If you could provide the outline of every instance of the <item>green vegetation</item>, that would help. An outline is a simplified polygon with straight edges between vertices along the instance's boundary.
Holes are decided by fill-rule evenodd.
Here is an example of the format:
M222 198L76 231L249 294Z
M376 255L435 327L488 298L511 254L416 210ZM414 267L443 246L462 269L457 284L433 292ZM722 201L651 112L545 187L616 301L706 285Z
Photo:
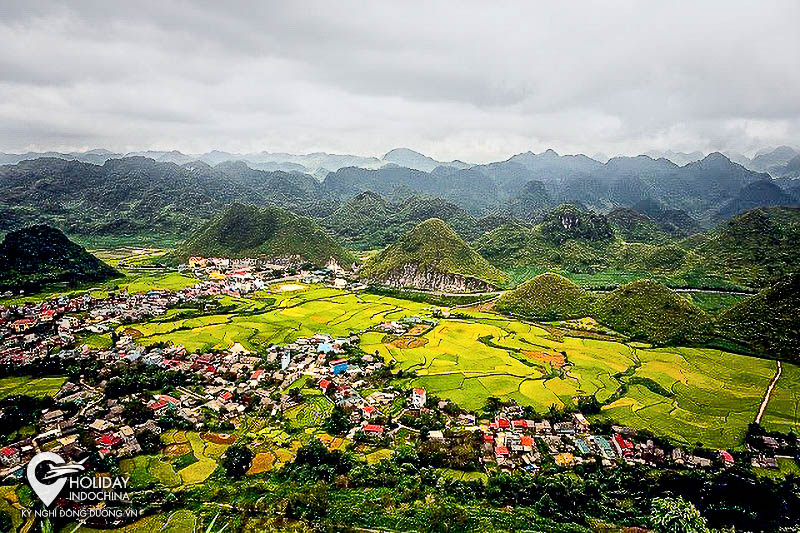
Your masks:
M800 263L800 249L797 245L800 240L800 208L773 207L755 209L733 218L708 234L699 235L685 241L684 246L692 250L697 257L699 266L709 273L725 277L746 285L763 287L776 279L795 271Z
M439 198L428 198L413 196L400 202L387 202L377 194L370 191L365 191L350 199L330 215L321 220L321 224L348 245L361 250L382 248L394 242L419 223L430 218L437 218L447 222L460 237L469 241L481 234L478 221L459 206Z
M60 283L74 285L81 282L100 281L120 276L118 272L87 252L80 246L72 242L57 229L47 226L35 226L8 233L0 246L0 291L6 290L30 292L51 284Z
M610 239L614 236L612 229L605 216L581 210L570 204L563 204L547 213L540 225L542 235L550 242L557 244L564 244L567 240L578 239L593 241L601 241Z
M303 403L285 413L289 428L293 430L298 430L313 427L321 427L333 410L333 403L315 389L303 391L305 398Z
M0 399L6 398L10 396L26 396L34 398L44 398L54 396L61 388L66 381L66 377L43 377L39 378L23 377L10 377L0 379Z
M796 360L800 357L800 273L795 273L764 289L756 295L747 298L722 313L718 321L718 328L721 334L758 352L772 357Z
M401 289L379 286L372 286L365 290L371 294L395 298L444 307L460 306L478 303L492 297L483 295L459 294L445 294L434 292L405 289Z
M746 295L735 293L713 292L691 292L687 294L698 307L704 311L711 314L718 314L730 308L745 299Z
M610 212L607 216L608 221L614 230L617 236L627 242L637 242L654 244L658 244L666 242L670 240L670 235L660 227L658 223L645 214L638 211L632 208L617 208Z
M711 328L708 316L687 299L659 284L646 280L640 280L617 289L599 300L597 305L596 318L605 324L636 339L662 344L695 343L707 337Z
M228 349L237 342L255 352L273 345L291 343L299 336L310 336L321 331L336 335L346 335L354 331L362 331L384 320L393 320L424 312L427 306L413 302L367 294L356 294L323 287L313 287L300 291L270 293L274 298L274 305L264 306L259 293L254 293L253 297L239 299L239 307L236 311L193 318L168 319L132 325L144 335L136 341L146 345L163 342L181 345L192 351L211 349ZM252 308L250 312L241 312L246 308Z
M494 308L501 312L542 320L563 320L572 318L593 317L607 326L634 339L662 345L673 344L699 343L711 338L712 328L710 317L690 300L656 282L648 280L638 280L623 286L605 295L596 296L587 292L566 278L555 274L550 273L539 275L498 299Z
M576 337L580 332L540 327L486 313L470 312L469 318L443 320L430 332L424 335L428 342L416 348L402 348L384 343L382 333L363 334L361 347L368 353L377 352L403 369L416 372L412 385L425 387L430 393L451 400L468 409L480 409L490 396L514 400L544 413L551 406L574 406L577 397L594 395L604 407L600 417L608 417L635 428L649 429L657 434L690 444L700 441L710 445L735 447L741 443L748 425L753 419L775 370L773 362L714 350L690 348L648 348L643 345L607 340L588 332L585 337ZM494 340L481 343L486 336Z
M461 278L477 287L496 285L505 281L505 276L474 251L443 221L438 219L430 219L419 224L396 242L368 260L361 272L362 277L371 281L411 286L419 288L436 288L439 284L435 278L453 276ZM408 278L422 278L413 281Z
M177 249L175 257L182 260L191 256L239 258L244 257L295 258L323 267L332 258L345 267L350 267L354 261L352 254L346 251L312 220L275 207L260 208L253 206L234 203L223 212L193 234Z
M559 320L592 316L595 301L595 297L582 289L564 277L557 274L548 273L539 275L500 297L495 304L495 309L501 312L546 320Z

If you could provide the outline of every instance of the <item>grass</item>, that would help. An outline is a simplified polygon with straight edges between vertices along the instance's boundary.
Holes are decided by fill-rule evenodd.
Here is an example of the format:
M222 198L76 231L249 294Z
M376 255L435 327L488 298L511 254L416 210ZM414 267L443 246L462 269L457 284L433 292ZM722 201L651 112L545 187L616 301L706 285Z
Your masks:
M165 432L160 436L168 451L174 447L179 447L180 453L176 456L172 465L180 479L181 485L194 485L202 483L216 470L219 460L229 445L210 442L202 438L200 434L193 431L171 430ZM189 453L189 449L195 460L191 461L185 456Z
M41 378L21 377L0 378L0 399L5 398L10 396L21 395L39 398L49 397L55 395L61 388L66 380L66 377L45 377Z
M786 433L792 430L796 433L800 433L800 389L798 385L800 381L800 367L794 364L782 363L782 373L770 397L769 402L760 423L769 431L778 431Z
M688 294L696 305L708 313L717 314L731 307L746 297L746 295L725 293L703 292L693 292Z
M101 334L93 334L89 334L80 336L76 339L76 344L80 345L82 344L87 346L92 349L103 350L107 350L113 346L111 335L111 333Z
M783 457L778 457L776 460L778 464L778 469L754 468L753 470L756 475L763 478L769 478L777 480L781 480L789 475L800 476L800 467L794 459Z
M158 457L152 456L141 455L134 458L123 459L120 463L120 471L125 475L130 476L130 480L131 488L136 489L145 488L156 484L160 484L166 487L176 487L181 485L181 478L175 471L172 465Z
M159 271L143 273L123 270L124 277L101 282L81 284L74 287L64 287L58 288L54 286L44 291L33 294L8 298L0 298L0 305L19 305L27 303L33 303L53 298L78 296L88 292L95 298L106 298L109 292L126 289L131 293L139 293L159 289L178 290L189 287L193 287L196 283L196 279L174 272Z

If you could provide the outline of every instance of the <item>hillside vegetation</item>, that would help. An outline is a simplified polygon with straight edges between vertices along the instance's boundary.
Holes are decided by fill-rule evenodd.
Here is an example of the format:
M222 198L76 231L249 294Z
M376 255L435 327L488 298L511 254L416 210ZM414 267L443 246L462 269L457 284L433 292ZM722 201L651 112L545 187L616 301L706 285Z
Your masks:
M800 358L800 292L800 273L793 273L764 289L757 294L743 300L721 314L718 323L718 331L724 336L749 347L757 352L774 357L796 360Z
M354 261L353 255L344 249L311 219L293 214L280 208L270 207L263 208L235 203L188 238L176 251L175 258L183 260L191 256L241 258L248 257L263 257L271 259L294 259L318 265L324 265L332 258L345 267L350 267Z
M58 229L44 225L39 225L8 233L0 245L0 289L13 291L22 290L29 291L38 289L48 284L64 282L71 284L92 281L98 281L120 276L118 272L89 253L82 247L72 242Z
M505 281L505 275L468 246L443 220L432 218L421 223L401 237L398 241L383 250L368 260L361 272L362 277L372 282L393 286L462 291L476 290L489 288Z
M658 283L648 280L639 280L623 286L605 295L593 295L560 275L547 273L535 277L499 298L495 305L497 311L544 320L559 320L589 316L634 339L661 345L703 341L711 334L711 323L708 315L686 298Z
M379 195L370 191L366 191L349 200L330 215L321 220L321 224L344 243L358 249L368 249L381 248L392 243L421 222L431 218L437 218L447 222L460 237L466 240L471 240L477 237L481 232L478 221L461 208L454 204L440 198L409 197L399 202L388 202Z
M531 279L500 297L495 304L495 309L501 312L546 320L560 320L585 317L593 315L596 297L564 277L553 273L545 273Z
M623 286L602 297L597 305L595 318L612 328L628 335L635 339L660 344L675 344L702 341L710 332L709 316L686 298L658 283L648 280L639 280Z
M736 217L718 227L715 231L688 239L684 244L686 248L691 249L698 258L699 265L706 271L722 276L728 277L743 284L760 287L765 286L772 281L797 269L800 260L800 208L774 207L752 210Z

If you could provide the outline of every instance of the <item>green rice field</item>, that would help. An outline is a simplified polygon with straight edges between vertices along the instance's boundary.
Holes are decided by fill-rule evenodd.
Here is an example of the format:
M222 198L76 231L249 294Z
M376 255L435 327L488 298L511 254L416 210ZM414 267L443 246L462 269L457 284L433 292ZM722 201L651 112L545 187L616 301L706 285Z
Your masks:
M21 395L39 398L49 397L55 395L61 388L66 380L66 377L44 377L40 378L20 377L12 377L0 379L0 399L10 396Z

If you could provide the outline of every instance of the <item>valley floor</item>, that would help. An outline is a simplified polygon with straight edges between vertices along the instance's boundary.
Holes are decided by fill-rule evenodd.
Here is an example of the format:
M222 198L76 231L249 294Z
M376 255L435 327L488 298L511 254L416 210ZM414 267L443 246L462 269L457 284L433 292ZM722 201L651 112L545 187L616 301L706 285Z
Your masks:
M436 327L405 342L375 329L380 323L411 316L430 314L430 305L399 299L313 286L300 291L263 293L225 302L236 304L236 312L177 320L161 319L129 327L142 333L137 342L144 344L167 342L195 351L231 348L236 342L254 351L320 332L338 336L361 332L361 348L416 374L411 383L471 410L480 409L489 397L513 400L541 411L573 405L577 397L594 395L604 405L599 416L684 443L724 448L740 446L748 424L754 420L776 370L776 362L712 349L679 347L657 348L628 341L588 319L557 324L532 324L469 308L437 321ZM784 375L778 381L761 421L767 429L787 431L799 425L800 367L784 363Z

